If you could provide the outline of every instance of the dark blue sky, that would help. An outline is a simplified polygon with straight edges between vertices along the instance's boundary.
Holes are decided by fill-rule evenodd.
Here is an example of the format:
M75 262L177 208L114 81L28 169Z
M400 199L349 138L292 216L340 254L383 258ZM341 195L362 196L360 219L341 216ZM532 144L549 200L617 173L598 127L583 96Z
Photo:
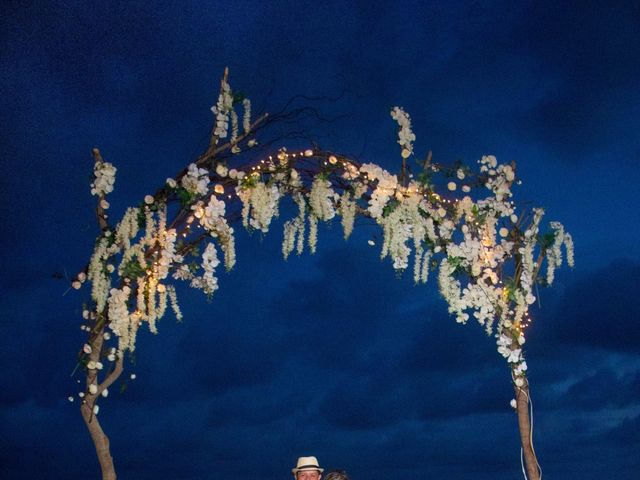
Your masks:
M96 479L99 471L93 448L76 407L65 399L79 390L71 373L83 334L80 330L82 293L63 294L68 284L52 278L54 271L73 275L89 258L96 229L89 189L94 145L119 168L116 190L111 196L112 216L137 202L198 155L206 143L220 73L228 64L233 88L247 92L257 108L276 111L294 94L343 98L312 104L329 115L346 115L333 123L316 125L310 134L323 146L397 169L398 155L389 108L401 104L412 116L418 154L432 148L436 160L473 162L485 153L516 162L523 182L516 196L546 208L549 218L562 221L576 241L576 269L560 271L554 288L544 292L526 343L534 406L535 442L545 479L632 479L640 467L640 295L640 216L637 204L640 156L640 7L636 2L347 2L134 2L11 2L1 6L0 71L0 205L3 213L0 343L0 471L2 478ZM286 478L297 456L314 454L328 467L345 467L355 479L425 478L497 480L519 478L519 445L508 368L479 326L459 326L447 314L434 281L416 288L408 275L400 279L366 242L375 231L364 224L346 244L337 225L321 230L317 255L280 260L280 223L266 238L239 233L237 268L220 278L221 288L210 304L196 291L179 291L186 320L180 325L168 317L159 324L160 335L141 334L136 364L126 368L137 375L123 395L115 389L99 410L121 479Z

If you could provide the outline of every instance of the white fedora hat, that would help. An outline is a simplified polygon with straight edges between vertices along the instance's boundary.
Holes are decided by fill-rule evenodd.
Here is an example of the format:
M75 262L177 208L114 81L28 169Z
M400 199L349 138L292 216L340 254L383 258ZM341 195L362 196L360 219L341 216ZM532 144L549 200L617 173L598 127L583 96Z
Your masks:
M292 469L292 473L295 475L300 471L315 470L321 473L325 470L320 467L317 458L313 456L308 457L300 457L298 458L296 467Z

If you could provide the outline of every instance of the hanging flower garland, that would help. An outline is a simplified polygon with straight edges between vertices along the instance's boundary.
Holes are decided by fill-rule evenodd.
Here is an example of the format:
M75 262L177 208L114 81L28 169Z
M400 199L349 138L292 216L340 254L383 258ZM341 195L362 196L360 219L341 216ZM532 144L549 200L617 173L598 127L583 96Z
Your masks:
M87 266L71 284L78 289L88 280L91 298L83 312L89 339L79 353L79 362L87 372L87 388L82 393L83 402L97 414L96 398L119 376L126 351L134 351L139 328L145 323L151 332L158 333L157 323L170 308L178 319L182 318L174 283L182 281L211 297L220 287L217 270L221 262L231 271L236 261L234 221L239 220L245 229L269 233L280 214L280 202L291 201L298 207L297 216L284 221L282 252L285 259L292 253L316 252L319 224L340 217L345 240L351 235L356 217L369 217L382 229L381 258L389 257L395 270L402 273L411 267L415 283L427 283L431 271L437 271L437 284L450 312L460 324L472 317L496 338L497 350L508 361L516 387L524 384L527 368L523 353L529 306L536 302L535 285L550 286L564 259L573 267L573 240L560 223L550 221L548 230L542 228L543 209L519 210L512 199L512 187L518 183L514 164L500 164L493 155L482 156L477 167L439 165L426 159L419 174L393 174L373 163L361 164L345 156L317 149L293 152L283 148L275 154L243 166L230 168L227 161L257 145L256 128L267 117L263 116L252 123L250 100L234 95L224 75L217 104L211 108L215 118L210 145L206 153L152 195L146 195L140 205L128 208L115 228L106 223L107 197L114 189L116 168L94 150L95 162L91 193L98 197L97 213L102 230ZM397 123L401 159L413 156L415 136L409 116L400 106L392 108L391 116ZM106 370L101 384L98 378L104 361L115 365ZM228 135L231 122L230 141L220 147L219 142ZM239 108L244 132L239 134Z

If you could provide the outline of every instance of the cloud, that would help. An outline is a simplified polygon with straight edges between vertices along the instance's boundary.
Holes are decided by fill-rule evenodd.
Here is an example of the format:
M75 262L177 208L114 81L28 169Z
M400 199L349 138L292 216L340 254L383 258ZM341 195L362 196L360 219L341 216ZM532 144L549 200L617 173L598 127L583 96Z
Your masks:
M586 275L569 286L559 302L553 316L557 320L550 324L542 341L575 345L583 345L602 348L612 351L635 352L640 341L640 329L637 328L636 319L640 318L640 297L636 292L636 286L640 280L640 263L631 259L620 259L614 261L609 265Z
M610 369L605 368L581 379L569 387L563 399L569 409L596 409L615 408L638 405L638 400L640 396L640 369L630 373L617 374Z

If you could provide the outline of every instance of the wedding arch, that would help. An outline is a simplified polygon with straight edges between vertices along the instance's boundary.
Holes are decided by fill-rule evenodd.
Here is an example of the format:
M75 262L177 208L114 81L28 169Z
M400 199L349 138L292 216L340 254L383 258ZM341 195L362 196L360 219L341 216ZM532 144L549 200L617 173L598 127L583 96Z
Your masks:
M170 309L179 320L182 316L174 284L184 282L210 296L219 288L216 272L221 263L230 271L236 260L234 224L267 233L272 227L284 200L297 207L297 215L284 222L282 252L285 260L291 253L316 252L319 223L339 217L347 240L358 216L371 218L382 230L381 258L390 258L396 271L411 269L415 283L426 283L432 271L451 315L463 325L472 317L496 339L497 349L510 367L515 396L512 405L516 411L526 475L531 480L540 478L540 470L533 447L529 410L530 400L524 349L529 306L535 302L536 285L551 286L555 269L563 263L563 246L568 265L573 266L573 240L558 221L542 229L543 209L519 209L512 198L512 187L517 183L514 163L500 164L493 155L483 156L473 168L462 164L444 165L434 162L429 151L415 175L407 161L414 156L414 135L409 114L397 106L390 112L397 125L402 170L395 175L372 163L365 163L316 146L296 152L284 148L256 157L261 131L290 114L252 116L250 100L232 92L225 69L216 105L211 108L215 119L208 146L198 158L137 205L128 208L115 225L108 219L108 196L114 189L116 166L104 160L97 148L93 150L94 164L91 194L97 197L96 215L100 230L91 259L71 283L76 290L90 284L90 299L83 310L87 340L78 353L78 363L87 379L80 397L80 411L94 443L104 479L117 478L108 439L98 420L99 403L123 372L126 353L135 351L137 331L145 322L151 332L157 333L156 323ZM247 154L252 160L240 162Z

